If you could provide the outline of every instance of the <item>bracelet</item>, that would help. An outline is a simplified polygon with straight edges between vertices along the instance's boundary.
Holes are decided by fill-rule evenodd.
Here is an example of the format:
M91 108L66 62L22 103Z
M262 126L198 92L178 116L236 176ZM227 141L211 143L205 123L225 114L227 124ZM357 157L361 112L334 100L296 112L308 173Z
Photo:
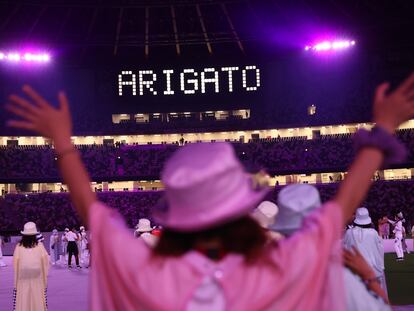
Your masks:
M405 146L394 136L379 126L376 126L370 131L363 129L358 130L354 136L354 144L357 152L366 147L371 147L379 149L383 152L384 156L383 166L387 166L400 163L404 161L407 155L407 151Z
M77 149L72 146L72 147L69 148L62 151L63 152L57 153L56 152L56 156L59 160L60 159L66 155L76 152L77 154Z

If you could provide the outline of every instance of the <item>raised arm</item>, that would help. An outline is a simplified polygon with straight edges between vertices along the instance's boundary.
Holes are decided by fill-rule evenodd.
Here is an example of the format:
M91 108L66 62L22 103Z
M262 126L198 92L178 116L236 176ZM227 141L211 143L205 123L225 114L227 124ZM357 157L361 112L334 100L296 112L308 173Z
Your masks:
M89 213L88 209L96 199L96 195L91 189L89 176L81 160L79 153L71 143L72 125L68 102L66 95L62 92L58 93L59 108L54 108L41 96L29 86L25 85L22 90L30 100L24 98L16 95L11 95L9 98L10 103L5 108L15 115L21 118L21 120L12 120L8 122L9 126L33 131L41 135L52 139L53 141L60 171L64 181L69 187L71 198L74 203L76 209L84 222L88 223Z
M368 147L364 147L357 155L349 169L346 177L340 186L337 194L334 199L343 209L344 222L347 223L355 210L361 203L365 197L371 184L371 180L376 170L380 169L383 163L384 157L383 152L380 148ZM389 87L388 83L381 84L376 90L374 102L374 121L376 125L392 135L398 126L414 116L414 74L413 74L403 82L396 90L388 94L387 91Z
M394 225L398 222L388 219L387 217L388 224L389 223L393 225Z

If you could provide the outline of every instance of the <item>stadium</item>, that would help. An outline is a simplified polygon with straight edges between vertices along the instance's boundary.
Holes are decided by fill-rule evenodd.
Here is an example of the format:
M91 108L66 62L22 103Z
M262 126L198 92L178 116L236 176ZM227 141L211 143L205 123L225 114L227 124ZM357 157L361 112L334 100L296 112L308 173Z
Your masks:
M224 0L179 0L55 1L0 1L0 184L0 310L334 310L414 310L414 255L414 112L402 104L414 106L414 78L408 78L414 67L414 46L411 39L414 22L414 5L406 1L334 0L330 1ZM358 231L362 240L368 229L375 244L381 273L368 277L351 264L333 244L340 241L347 247L347 234ZM228 227L253 216L265 201L276 208L273 222L261 231L252 224L251 235L246 234L246 246L259 230L267 239L257 258L259 263L249 264L250 252L238 245L248 227ZM18 281L25 251L38 248L48 256L42 267L41 295ZM306 204L324 211L335 205L346 210L343 216L303 211L303 225L295 233L278 230L281 219L290 222ZM183 264L195 252L214 272L188 272ZM247 197L234 203L244 186L245 177L253 184L251 198L263 194L242 213ZM225 262L235 253L245 255L247 267L227 273ZM309 267L302 280L292 279L280 272L297 270L308 261ZM34 232L44 237L28 247L22 242L31 229L26 224L34 222ZM129 271L122 265L136 255L141 263ZM274 245L273 266L266 265L269 245ZM72 269L70 243L75 247L76 268ZM371 264L358 237L354 239L362 255ZM151 250L149 262L143 262L143 246ZM308 239L307 246L293 244L300 237ZM357 223L367 209L369 223ZM286 189L298 187L298 195L289 196ZM346 264L344 288L331 285L342 280ZM150 229L141 232L140 224L148 220ZM313 240L305 235L322 227ZM143 243L145 234L151 235L149 247ZM328 232L326 223L341 224ZM349 270L356 285L347 284ZM368 296L350 297L352 290ZM209 303L196 300L205 294ZM181 216L173 219L174 207ZM234 206L233 216L224 216ZM158 281L160 298L155 296ZM223 241L231 235L233 242ZM72 231L73 240L65 235Z

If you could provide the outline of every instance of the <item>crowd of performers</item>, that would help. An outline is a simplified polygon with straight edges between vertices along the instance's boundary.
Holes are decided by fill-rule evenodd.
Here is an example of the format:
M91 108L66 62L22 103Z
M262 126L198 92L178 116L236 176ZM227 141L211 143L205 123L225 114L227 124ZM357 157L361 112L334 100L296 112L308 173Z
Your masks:
M54 229L50 238L50 242L49 246L50 250L50 261L52 265L59 264L66 264L70 270L72 267L72 262L73 256L75 259L76 267L80 268L83 266L87 268L89 267L90 260L89 243L90 238L87 233L84 226L81 226L77 232L76 228L71 229L66 228L61 236L59 236L58 230Z
M395 259L398 261L404 261L404 253L410 254L407 243L406 244L407 232L405 226L406 221L402 212L399 212L393 219L389 219L389 218L385 216L379 220L378 225L378 232L380 236L384 239L389 239L394 237L394 247L397 258ZM413 239L413 244L414 242L414 224L411 229L411 236ZM392 231L393 235L390 235L390 225L393 229ZM414 243L412 248L414 249Z

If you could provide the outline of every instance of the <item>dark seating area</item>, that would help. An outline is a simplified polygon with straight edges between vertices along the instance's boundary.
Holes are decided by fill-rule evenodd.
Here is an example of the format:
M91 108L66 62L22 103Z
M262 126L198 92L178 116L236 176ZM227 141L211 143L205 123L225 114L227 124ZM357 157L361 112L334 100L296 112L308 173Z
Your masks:
M339 172L345 170L354 156L352 137L349 133L336 135L325 135L318 138L309 140L304 137L274 138L252 140L247 143L233 143L237 155L250 172L262 169L273 175L280 175L297 173ZM112 180L158 179L165 162L179 146L175 144L149 145L82 145L77 147L90 174L95 181ZM53 149L47 146L19 146L15 147L0 147L0 181L6 182L55 181L60 181L56 166L56 158ZM413 167L414 159L412 151L414 147L414 130L399 130L397 134L409 150L409 157L400 167Z
M81 225L70 201L69 194L65 193L42 193L38 194L9 194L0 199L0 227L6 232L17 232L27 220L35 221L42 231L50 231L54 228L62 230L66 227L77 226ZM407 227L411 224L414 217L414 181L376 181L363 205L368 208L374 221L385 215L392 216L401 211L406 215ZM134 192L98 192L98 198L105 203L118 210L124 217L129 227L135 226L139 218L144 217L150 218L152 209L163 195L163 191L138 191ZM316 184L320 192L322 201L327 201L334 195L339 183ZM276 187L273 192L267 198L276 202L278 193L282 187Z

